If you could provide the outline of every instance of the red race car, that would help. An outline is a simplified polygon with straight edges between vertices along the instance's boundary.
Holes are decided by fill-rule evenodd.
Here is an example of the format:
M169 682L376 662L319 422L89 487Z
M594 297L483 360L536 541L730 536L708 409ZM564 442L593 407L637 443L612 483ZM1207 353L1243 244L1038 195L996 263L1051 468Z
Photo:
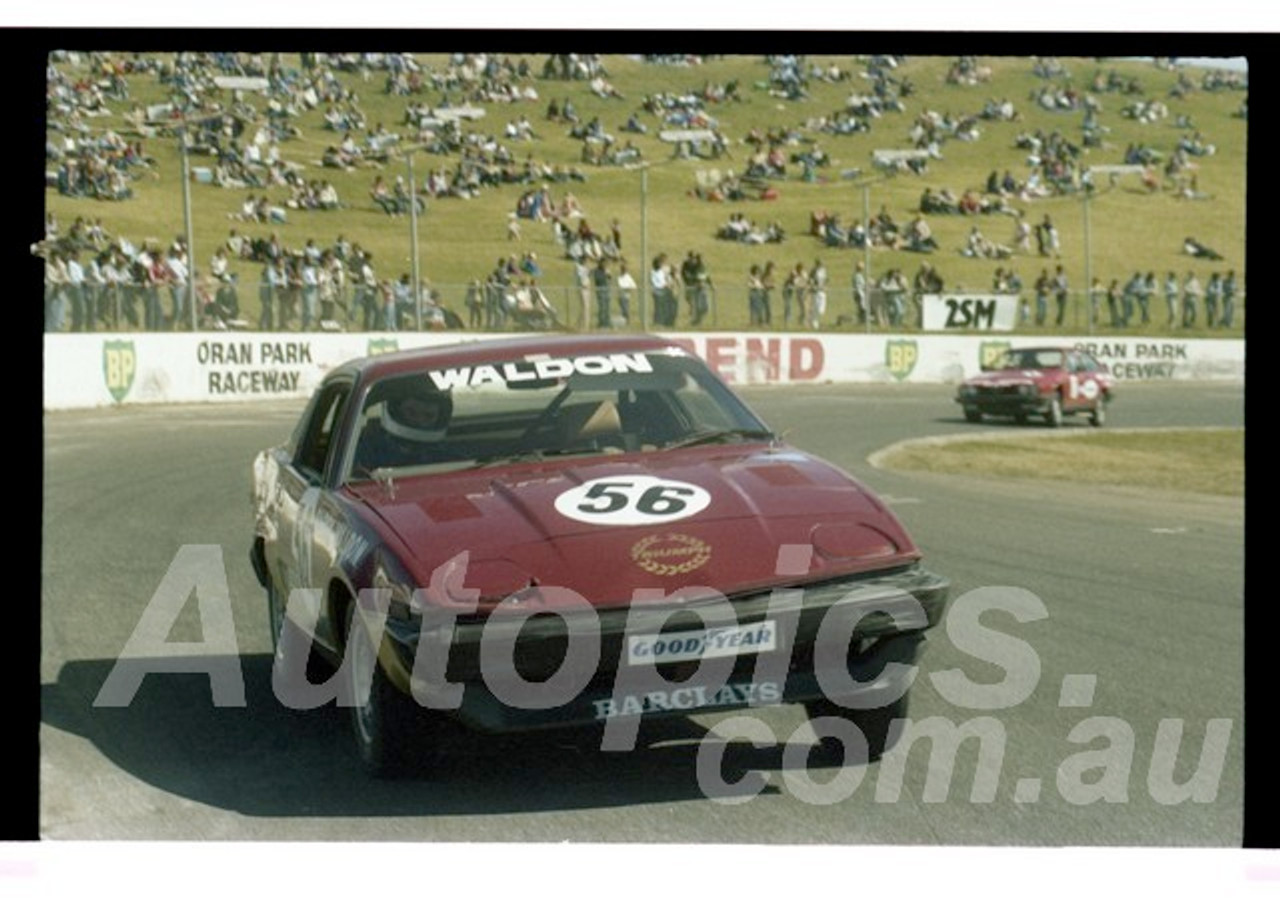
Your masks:
M1013 417L1020 424L1030 416L1042 416L1049 427L1061 426L1065 417L1081 413L1088 414L1091 425L1100 426L1105 423L1107 405L1113 397L1114 380L1105 366L1087 353L1074 348L1054 346L1009 348L978 375L966 379L960 384L955 400L961 404L966 420L973 422L980 421L984 415Z
M921 566L921 553L885 505L848 474L782 441L700 359L668 341L649 336L551 337L511 339L385 354L354 360L328 373L286 444L259 453L253 469L256 533L250 557L267 595L276 694L287 706L350 705L358 750L368 769L384 775L428 758L447 718L486 732L599 724L606 748L626 749L639 718L802 702L812 717L846 717L874 759L889 744L926 631L941 619L949 582Z

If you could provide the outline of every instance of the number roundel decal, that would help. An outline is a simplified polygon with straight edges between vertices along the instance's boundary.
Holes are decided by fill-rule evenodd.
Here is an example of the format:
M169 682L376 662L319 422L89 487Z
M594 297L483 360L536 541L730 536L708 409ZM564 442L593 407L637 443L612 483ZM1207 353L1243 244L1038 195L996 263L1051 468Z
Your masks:
M588 481L561 494L555 501L557 511L568 518L587 523L603 525L637 525L670 522L692 516L708 507L711 497L707 490L694 484L644 475L622 475L617 477L600 478Z

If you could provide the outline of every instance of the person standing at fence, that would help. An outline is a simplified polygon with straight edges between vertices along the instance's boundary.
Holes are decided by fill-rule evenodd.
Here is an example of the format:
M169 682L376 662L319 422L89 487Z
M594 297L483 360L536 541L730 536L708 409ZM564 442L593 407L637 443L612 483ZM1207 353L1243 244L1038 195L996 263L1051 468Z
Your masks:
M1089 321L1091 326L1097 325L1099 318L1099 307L1105 295L1105 288L1103 287L1099 278L1095 276L1092 280L1089 289Z
M188 289L190 284L189 269L186 262L185 251L179 244L175 243L170 247L165 259L169 280L169 289L172 312L168 320L168 328L176 330L189 326L194 322L194 318L187 318L187 323L182 322L188 311Z
M754 263L749 269L747 280L748 309L749 325L753 327L762 325L763 301L763 290L760 280L760 266Z
M161 291L168 288L171 280L165 261L157 247L147 251L147 264L148 277L144 297L146 327L147 331L161 331L164 327L164 319L161 301Z
M863 261L856 261L852 282L852 291L857 323L861 325L867 325L869 321L869 306L867 300L867 283Z
M821 259L817 257L809 274L808 283L810 294L810 326L815 330L820 328L826 310L828 275L827 270Z
M1150 324L1150 302L1157 292L1157 284L1154 272L1149 271L1142 279L1138 294L1138 300L1142 318L1143 326Z
M573 268L575 283L578 293L580 311L577 316L581 318L581 325L585 328L591 307L592 298L591 293L592 286L591 275L591 270L587 263L585 255L578 255L573 262Z
M125 294L130 281L130 274L122 252L113 246L107 251L102 270L104 278L104 309L105 324L115 329L120 327L122 314L126 314L130 322L135 328L139 324L131 302L126 305Z
M1229 270L1223 279L1222 286L1222 314L1219 326L1226 328L1231 328L1233 324L1237 289L1237 283L1234 270Z
M327 251L326 259L329 272L332 278L335 304L334 319L337 319L338 310L340 310L343 318L344 325L350 326L352 320L349 277L349 264L336 243L334 248Z
M1168 314L1168 327L1173 328L1177 323L1180 288L1175 272L1168 271L1164 284L1164 291Z
M691 323L697 325L699 318L697 299L699 290L696 275L696 261L695 252L690 249L679 267L679 279L683 288Z
M320 313L319 318L321 322L335 322L337 318L337 284L334 272L334 267L337 263L330 251L325 251L318 261L317 272Z
M59 251L55 248L45 253L45 275L44 294L45 316L44 332L60 332L65 322L67 273L65 260Z
M484 320L485 300L484 287L478 278L472 278L467 287L464 298L465 305L468 311L468 325L473 329L479 329L483 326Z
M691 300L694 305L694 326L699 325L710 309L714 288L711 276L701 254L694 254L694 295Z
M259 294L260 306L259 329L263 331L274 331L274 306L276 286L275 275L275 263L268 261L264 264L259 281Z
M766 327L772 327L772 294L776 286L776 282L773 261L767 261L762 270L760 278L763 291L763 320Z
M1049 276L1047 269L1043 269L1034 284L1035 300L1035 325L1042 326L1046 323L1049 297L1052 286L1052 281Z
M1182 304L1183 310L1182 324L1184 328L1195 327L1200 297L1202 293L1202 287L1193 269L1186 274L1182 284L1183 300Z
M382 279L377 286L377 297L380 308L381 325L379 329L389 332L396 332L398 328L398 317L396 293L395 286L390 279Z
M1204 304L1207 328L1212 328L1218 324L1218 311L1222 289L1221 273L1214 271L1206 282L1204 292Z
M1056 304L1056 314L1055 325L1062 326L1064 322L1069 292L1069 282L1063 265L1057 264L1053 281L1053 291Z
M670 268L665 253L660 253L652 260L650 275L650 287L653 303L653 318L655 325L664 326L674 325L674 317L668 319L668 299L671 295L671 288L673 280L670 273Z
M618 292L619 310L623 325L630 325L630 305L637 289L637 284L628 267L627 263L624 259L619 262L618 275L616 281Z
M884 291L887 302L887 308L893 326L900 327L907 325L906 303L907 285L905 277L900 270L895 268L889 270L883 278L881 286Z
M302 285L300 257L286 257L283 262L285 285L280 291L277 296L279 329L288 331L300 313Z
M121 252L117 267L121 277L120 299L122 313L128 320L134 329L145 329L146 309L146 291L149 285L149 268L141 258L142 254L137 254L132 258ZM140 301L142 306L142 314L137 313L137 306Z
M1106 290L1106 299L1111 327L1117 329L1123 326L1123 319L1121 301L1121 287L1118 279L1113 278Z
M375 270L372 265L372 255L364 252L359 259L359 272L356 296L360 303L362 320L363 331L373 331L378 329L378 282Z
M86 277L88 303L87 308L88 329L94 331L100 322L104 327L109 325L112 312L110 304L110 293L107 286L108 276L107 272L111 258L111 251L104 249L88 261Z
M67 280L65 289L71 314L71 331L80 333L86 326L85 271L73 248L68 247L65 261L66 275Z
M304 258L300 273L302 309L301 328L302 332L309 332L316 323L318 315L320 280L316 260L309 255Z
M594 289L597 316L596 324L599 329L612 329L611 302L611 294L612 278L605 260L601 258L591 272L591 282Z
M1124 325L1127 327L1133 323L1138 304L1139 294L1142 284L1140 271L1135 271L1122 290L1122 298Z
M485 325L487 329L494 330L504 327L506 315L504 301L509 281L505 272L505 262L500 259L486 279L484 288L485 296Z

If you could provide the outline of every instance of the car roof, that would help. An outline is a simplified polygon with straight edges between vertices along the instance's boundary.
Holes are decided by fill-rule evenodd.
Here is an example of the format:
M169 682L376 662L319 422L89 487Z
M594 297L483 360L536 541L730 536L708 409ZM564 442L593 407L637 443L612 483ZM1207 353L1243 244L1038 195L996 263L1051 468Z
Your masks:
M480 365L523 360L531 356L556 358L595 354L611 354L681 347L678 343L656 335L642 334L616 335L596 334L501 337L410 349L351 359L334 371L347 373L354 372L368 381L410 372L469 365Z

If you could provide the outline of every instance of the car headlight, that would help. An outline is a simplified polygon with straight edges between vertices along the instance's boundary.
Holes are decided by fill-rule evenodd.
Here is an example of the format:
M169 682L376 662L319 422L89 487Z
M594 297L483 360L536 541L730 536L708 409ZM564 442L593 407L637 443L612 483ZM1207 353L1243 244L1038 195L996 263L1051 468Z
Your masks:
M1025 383L1019 387L1021 395L1031 396L1036 394L1037 390L1035 384Z

